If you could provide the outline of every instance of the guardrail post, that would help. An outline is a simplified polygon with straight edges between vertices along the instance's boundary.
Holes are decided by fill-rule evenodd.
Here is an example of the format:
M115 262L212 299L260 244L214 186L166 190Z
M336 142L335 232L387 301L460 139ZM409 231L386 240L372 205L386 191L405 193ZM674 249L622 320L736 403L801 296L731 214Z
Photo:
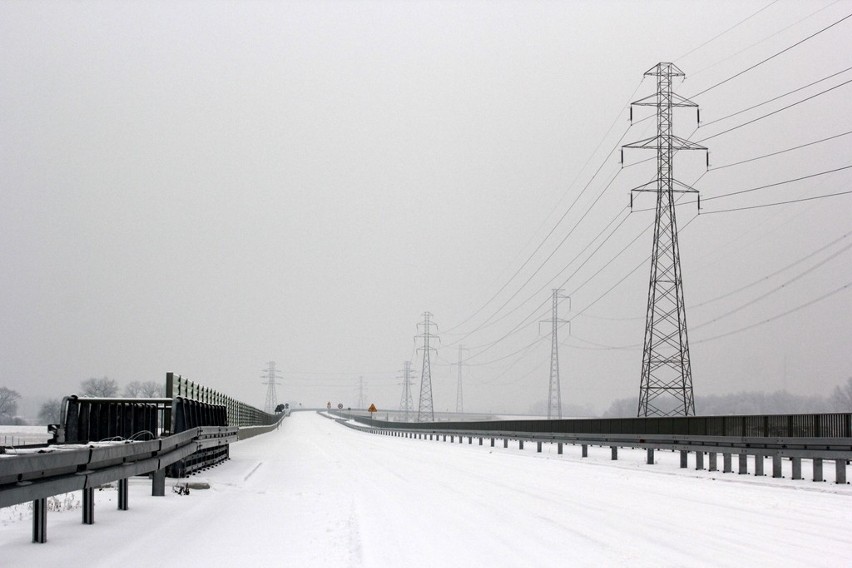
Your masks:
M539 441L537 443L537 453L541 453L542 451L542 443L543 442Z
M708 452L708 471L718 471L717 460L717 452Z
M823 458L812 458L813 482L823 482Z
M732 473L732 457L730 453L723 453L723 473Z
M563 443L561 442L560 441L557 445L558 450L558 454L561 455L563 454Z
M588 457L588 445L586 444L582 444L581 447L581 457L586 458Z
M523 439L519 439L519 450L523 450L524 448L524 441Z
M118 510L128 510L128 478L118 479Z
M508 438L504 438L503 440L504 444L504 448L508 448Z
M755 471L754 476L764 476L764 455L760 454L756 454L754 457L755 463Z
M748 474L748 455L744 453L740 453L738 457L738 474L741 475Z
M680 453L680 468L685 469L688 467L688 451L686 450L681 450Z
M698 470L703 470L704 468L704 452L702 451L697 451L695 452L696 464L695 469Z
M154 471L152 477L152 496L165 496L165 485L166 473L165 468Z
M772 478L782 478L782 456L776 454L772 456L772 467L773 471Z
M835 482L838 484L846 484L846 459L839 459L835 461L835 470L836 468L835 477Z
M618 451L618 447L616 446L611 446L611 460L617 460Z
M33 500L33 519L32 542L37 543L46 543L46 515L47 511L45 498Z
M646 464L650 465L654 464L654 448L647 448L646 451Z
M491 437L490 443L491 447L494 447L495 445L495 438L493 437Z
M479 437L479 445L482 446L483 444L483 437Z
M799 480L803 479L801 472L801 458L797 457L791 457L792 467L792 480Z
M90 525L94 523L94 487L89 487L82 490L82 523Z
M470 446L472 443L472 436L468 436L468 442Z

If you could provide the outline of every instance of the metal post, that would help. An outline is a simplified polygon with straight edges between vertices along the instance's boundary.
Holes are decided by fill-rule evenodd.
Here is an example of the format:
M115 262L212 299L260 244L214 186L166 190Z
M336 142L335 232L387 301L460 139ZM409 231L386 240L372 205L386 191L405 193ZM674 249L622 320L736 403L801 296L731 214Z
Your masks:
M495 439L493 436L491 439L491 444L490 442L491 447L494 447L495 445Z
M723 473L732 473L732 457L730 453L723 453Z
M617 446L611 446L611 460L617 460L618 448Z
M118 479L118 510L128 510L128 478Z
M647 448L646 451L646 464L650 465L654 464L654 448Z
M708 461L708 471L718 471L717 462L717 452L709 452L708 455L709 460Z
M468 436L468 442L470 446L472 443L472 436Z
M165 485L166 473L165 468L154 471L152 478L152 496L165 496Z
M782 478L782 456L776 454L772 456L772 468L773 472L772 477L775 478Z
M90 487L82 490L82 523L90 525L94 523L94 487Z
M797 457L791 457L792 467L792 480L799 480L803 479L801 471L801 458Z
M680 468L684 469L688 467L688 451L684 450L680 450Z
M525 440L521 439L519 441L519 450L523 450L524 448L524 441Z
M539 441L537 443L537 453L541 453L542 451L542 443L543 442Z
M835 461L835 466L836 470L835 477L835 482L838 484L846 484L846 459L839 459Z
M482 446L483 444L483 437L479 437L479 445Z
M586 444L582 444L581 447L581 457L585 458L588 457L588 445Z
M563 443L561 442L560 441L557 445L558 450L558 454L561 455L563 454Z
M820 482L824 481L823 474L823 458L812 458L813 480L815 482Z
M748 455L744 453L740 453L738 457L738 474L741 475L748 474Z
M37 543L46 543L46 513L47 511L45 498L33 500L33 519L32 542Z
M696 451L695 454L696 461L696 465L695 469L698 470L703 470L704 468L704 452L702 451Z
M754 476L764 476L764 457L761 453L754 456L755 470Z
M504 441L504 448L508 448L508 438L504 438L503 443Z

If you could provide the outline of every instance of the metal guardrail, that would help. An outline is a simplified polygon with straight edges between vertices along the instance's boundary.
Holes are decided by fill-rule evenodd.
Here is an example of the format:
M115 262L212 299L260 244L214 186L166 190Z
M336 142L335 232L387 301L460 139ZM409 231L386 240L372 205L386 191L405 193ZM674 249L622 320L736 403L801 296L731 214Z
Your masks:
M34 502L33 529L33 542L46 542L46 498L59 494L79 490L83 490L83 522L88 525L94 523L94 489L106 483L119 481L118 509L128 509L127 490L127 479L132 476L153 473L152 496L165 495L165 475L166 467L203 450L225 447L237 440L238 428L222 426L195 427L179 434L153 440L92 443L88 445L56 446L29 453L24 450L17 454L0 455L0 508L30 501Z
M378 421L360 417L351 417L359 426L340 420L349 427L378 434L416 438L463 440L466 436L469 444L477 437L481 446L485 438L490 438L492 447L500 439L507 448L509 441L516 441L522 450L525 441L536 442L540 453L543 443L557 443L560 455L564 444L581 445L583 457L587 457L588 445L610 447L613 460L617 459L618 448L628 447L647 449L647 463L654 464L654 449L681 451L680 464L682 468L688 467L688 455L693 452L696 469L704 469L704 456L708 457L708 470L717 471L717 454L723 455L723 473L733 472L732 455L738 455L738 474L749 474L749 456L755 475L764 475L764 458L772 458L772 477L782 477L782 459L790 459L792 463L792 479L802 479L801 459L811 459L814 481L823 481L823 460L835 461L835 483L846 483L846 464L852 457L852 438L849 434L850 414L825 414L820 415L784 415L572 420L523 420L441 423L405 423ZM343 414L333 413L345 419Z
M752 415L633 418L604 418L545 420L504 420L408 423L375 421L389 428L402 428L414 430L427 430L435 428L463 431L467 430L589 434L639 434L643 435L660 434L683 435L773 437L825 437L852 438L852 414L844 413L824 414ZM369 418L365 420L355 415L352 419L367 422ZM332 412L342 417L347 414Z

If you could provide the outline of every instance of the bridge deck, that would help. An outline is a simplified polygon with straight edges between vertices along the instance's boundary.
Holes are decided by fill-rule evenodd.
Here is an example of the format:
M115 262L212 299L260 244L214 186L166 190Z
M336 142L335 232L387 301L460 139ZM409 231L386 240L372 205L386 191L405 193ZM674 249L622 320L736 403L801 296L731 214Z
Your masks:
M79 512L49 513L49 543L32 545L28 522L5 518L0 525L0 544L5 566L66 565L84 557L86 566L183 565L231 566L240 565L354 566L474 566L663 565L716 566L769 565L783 559L785 565L844 565L852 555L852 492L849 487L677 469L676 454L658 454L658 465L644 465L645 452L622 452L617 463L609 461L609 449L592 449L588 459L581 459L578 448L567 447L563 456L547 446L541 455L531 443L523 452L514 447L468 445L370 435L345 428L316 414L296 413L277 431L232 445L232 460L192 480L208 479L212 489L194 491L188 496L150 497L150 483L140 480L131 486L130 511L115 511L115 491L96 492L95 526L80 525Z

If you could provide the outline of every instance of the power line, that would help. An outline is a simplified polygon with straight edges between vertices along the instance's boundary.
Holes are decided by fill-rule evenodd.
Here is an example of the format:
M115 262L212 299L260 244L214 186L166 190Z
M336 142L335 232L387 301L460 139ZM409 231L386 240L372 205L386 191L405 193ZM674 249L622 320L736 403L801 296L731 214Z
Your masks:
M852 17L851 13L797 42L745 69L691 96L697 97L742 75L773 59L794 48Z
M834 173L852 168L852 164L811 174L799 177L754 187L709 197L704 199L705 202L761 190L783 185Z
M705 215L732 212L747 210L784 205L809 201L846 195L852 193L852 189L846 191L824 195L803 198L764 204L719 210L707 211L701 214Z
M838 288L815 299L776 315L756 323L725 333L695 341L692 343L703 343L726 337L740 333L771 322L808 307L835 295L852 286L852 282L845 284Z
M699 140L696 142L700 143L733 131L779 113L793 107L813 99L850 83L852 83L852 79L851 79L832 87L783 107L771 112L717 133Z
M731 31L765 10L775 4L779 0L774 0L758 10L740 21L691 50L685 54L674 60L678 61L690 55L715 40Z
M696 71L691 73L692 78L693 77L705 71L733 58L738 56L752 48L794 27L811 18L817 14L840 2L842 0L835 0L835 1L812 12L806 16L797 20L791 24L757 41L734 53Z
M844 73L852 69L852 66L851 66L810 83L764 101L722 117L699 125L699 129L738 115L775 101L792 94L800 91Z
M608 158L620 144L634 124L630 124L624 131L611 150L607 153L606 157L572 203L536 248L498 291L470 316L460 323L448 329L446 334L460 327L475 317L499 295L532 259L567 216L606 164ZM614 127L622 111L629 106L629 102L622 107L622 108L598 144L570 184L569 189L573 187L580 175L588 165ZM639 89L644 81L644 76L636 87L628 100L630 101ZM545 224L543 223L536 232Z
M814 145L834 139L851 134L852 134L852 130L850 130L839 134L833 135L822 139L803 144L782 150L731 163L718 166L711 167L709 171L714 171L747 163L770 157Z
M840 237L791 263L751 283L711 299L691 306L693 308L697 308L724 299L754 286L779 274L807 260L847 238L851 233L846 233Z
M852 245L848 245L840 250L806 270L791 278L771 290L720 315L712 319L693 327L692 329L698 329L714 323L738 312L768 297L817 269L821 267L848 250L852 247Z

